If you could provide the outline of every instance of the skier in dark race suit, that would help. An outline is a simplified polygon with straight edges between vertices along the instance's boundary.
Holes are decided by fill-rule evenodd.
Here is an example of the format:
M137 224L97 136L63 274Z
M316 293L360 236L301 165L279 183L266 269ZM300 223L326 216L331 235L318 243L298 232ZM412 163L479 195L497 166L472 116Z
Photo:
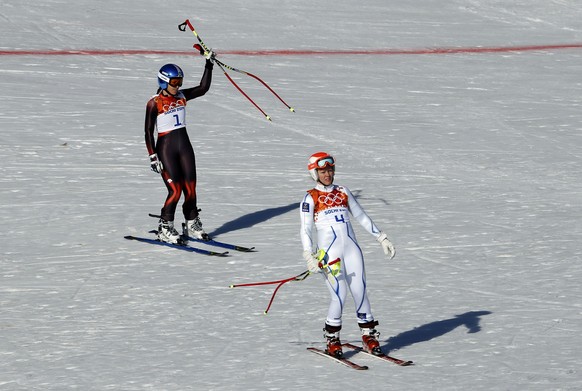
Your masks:
M196 166L194 152L186 128L186 107L187 101L203 96L210 89L214 59L214 52L205 53L206 60L204 72L199 85L191 88L179 89L182 85L184 75L182 69L174 64L166 64L158 71L158 80L159 88L157 94L150 99L146 105L145 128L145 142L150 159L151 169L155 172L161 174L168 191L166 200L161 210L161 216L158 229L158 239L165 242L174 243L181 243L181 237L174 226L174 219L176 208L183 192L184 200L182 207L188 235L198 239L209 240L208 234L203 230L197 205L196 184ZM157 143L154 137L157 130Z

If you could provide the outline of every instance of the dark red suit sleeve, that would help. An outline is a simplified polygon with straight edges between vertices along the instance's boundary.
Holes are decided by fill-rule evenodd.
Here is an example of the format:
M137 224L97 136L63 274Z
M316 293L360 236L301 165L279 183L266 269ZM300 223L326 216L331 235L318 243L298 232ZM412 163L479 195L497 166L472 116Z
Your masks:
M149 155L155 153L155 138L154 134L156 126L156 122L158 113L157 105L153 97L148 102L146 106L145 127L145 141L147 150Z
M190 100L204 95L207 93L210 88L212 77L213 64L207 59L204 72L199 85L195 87L183 89L180 91L185 95L186 100Z

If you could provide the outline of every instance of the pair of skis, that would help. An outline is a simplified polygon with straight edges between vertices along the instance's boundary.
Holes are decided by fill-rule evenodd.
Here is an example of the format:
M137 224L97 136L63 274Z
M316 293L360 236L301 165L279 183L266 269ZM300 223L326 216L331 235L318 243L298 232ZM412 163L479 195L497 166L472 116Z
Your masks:
M129 235L124 236L124 239L133 240L145 243L167 247L179 250L212 256L227 257L230 251L215 251L192 246L186 243L180 244L181 243L176 244L164 242L157 239ZM223 242L219 242L214 240L204 241L188 237L187 236L188 241L194 241L213 246L230 249L243 252L255 252L254 247L245 247Z
M228 256L229 252L227 251L215 251L192 246L187 243L192 242L202 243L206 245L242 252L254 252L256 247L246 247L218 241L212 239L206 240L202 240L190 237L185 234L182 236L183 242L175 244L171 243L163 242L157 239L130 235L124 236L125 239L138 241L144 243L168 247L174 249L206 255L223 257ZM161 216L150 214L150 217L155 217L159 218ZM149 233L156 233L157 231L153 230Z
M358 353L363 353L376 358L380 360L385 361L401 366L407 366L414 365L412 361L403 360L386 354L376 355L366 351L361 347L354 345L350 343L345 343L341 345L346 348L350 349ZM358 370L367 370L370 368L365 365L361 365L355 362L350 359L343 357L336 357L329 354L325 351L321 349L313 347L308 347L307 350L311 352L319 355L333 360L341 364L353 369Z
M271 117L251 98L245 93L231 77L226 70L226 69L249 76L260 82L265 87L292 112L295 112L295 109L287 104L267 83L257 76L249 72L227 65L216 58L214 58L214 63L218 65L223 72L225 76L241 94L251 102L263 115L268 121L271 121ZM207 54L211 53L212 51L203 41L195 29L191 22L188 19L177 27L181 31L186 31L187 26L195 36L199 43L194 45L193 47L202 53Z

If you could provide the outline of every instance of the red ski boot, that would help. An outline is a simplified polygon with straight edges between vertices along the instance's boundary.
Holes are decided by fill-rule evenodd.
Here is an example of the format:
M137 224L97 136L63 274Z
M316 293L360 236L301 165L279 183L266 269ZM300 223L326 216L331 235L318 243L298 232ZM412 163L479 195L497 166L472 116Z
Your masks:
M363 345L363 349L368 352L375 355L382 355L383 353L380 348L378 338L380 334L374 327L379 324L377 321L373 321L362 324L359 324L362 334Z
M339 338L341 326L330 326L326 324L326 327L322 330L324 330L324 336L327 341L327 345L325 350L327 354L338 358L343 356L342 346Z

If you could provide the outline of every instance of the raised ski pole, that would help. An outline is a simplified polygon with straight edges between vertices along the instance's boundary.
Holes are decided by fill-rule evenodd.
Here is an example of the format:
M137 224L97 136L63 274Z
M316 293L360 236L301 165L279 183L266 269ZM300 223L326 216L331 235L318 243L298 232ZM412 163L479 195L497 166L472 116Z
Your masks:
M253 78L257 80L262 84L274 95L292 112L295 112L295 109L287 104L269 85L257 76L249 72L235 68L231 66L225 64L219 60L216 60L217 62L226 68L233 71L244 74Z
M301 281L308 277L311 273L307 270L298 275L288 278L279 280L249 283L237 284L232 284L229 286L230 288L241 287L256 286L267 285L278 284L273 293L270 300L268 305L264 313L266 315L270 309L273 302L276 294L282 285L288 282L293 281Z
M264 86L288 108L291 112L295 112L295 109L286 103L267 83L257 76L249 72L232 67L215 58L215 63L217 63L231 83L258 109L262 112L269 121L270 117L245 93L242 90L227 73L224 68L228 69L235 72L241 73L253 78L258 81ZM198 34L188 18L186 21L178 26L180 31L185 31L187 25L195 36L200 44L201 45L194 45L196 49L202 48L204 52L210 52L210 50Z
M238 85L230 76L223 67L219 61L215 59L215 62L220 68L223 72L226 77L240 93L248 99L265 117L268 121L271 121L271 117L262 110L260 106L254 102L254 100L249 97ZM198 46L199 45L194 45L194 47Z

